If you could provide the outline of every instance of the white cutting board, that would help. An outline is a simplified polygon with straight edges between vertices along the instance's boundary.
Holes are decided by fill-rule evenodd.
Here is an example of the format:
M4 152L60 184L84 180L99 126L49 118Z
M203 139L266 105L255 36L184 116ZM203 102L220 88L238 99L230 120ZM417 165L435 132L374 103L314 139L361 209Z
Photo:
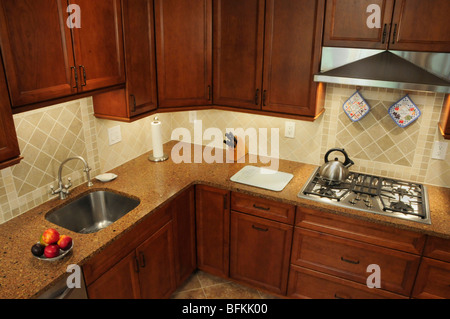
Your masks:
M293 178L292 174L276 171L268 169L249 165L244 167L234 175L230 179L231 181L248 185L265 189L275 191L282 191L289 182Z

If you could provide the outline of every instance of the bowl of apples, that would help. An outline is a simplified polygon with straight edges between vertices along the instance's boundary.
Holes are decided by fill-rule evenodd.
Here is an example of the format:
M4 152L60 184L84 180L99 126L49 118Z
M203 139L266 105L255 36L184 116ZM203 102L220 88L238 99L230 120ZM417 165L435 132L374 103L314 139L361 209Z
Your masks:
M33 256L40 260L49 261L54 261L62 259L65 256L73 249L74 244L72 238L66 235L60 235L58 231L52 228L48 228L41 235L40 240L31 247L31 251Z

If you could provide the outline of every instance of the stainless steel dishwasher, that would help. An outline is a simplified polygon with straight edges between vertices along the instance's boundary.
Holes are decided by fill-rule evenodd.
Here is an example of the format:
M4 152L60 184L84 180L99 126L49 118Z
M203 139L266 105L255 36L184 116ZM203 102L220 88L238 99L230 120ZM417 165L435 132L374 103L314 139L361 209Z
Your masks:
M67 274L64 278L59 281L47 291L38 297L38 299L88 299L85 283L83 275L81 275L81 283L80 288L69 288L67 285L67 279L70 274Z

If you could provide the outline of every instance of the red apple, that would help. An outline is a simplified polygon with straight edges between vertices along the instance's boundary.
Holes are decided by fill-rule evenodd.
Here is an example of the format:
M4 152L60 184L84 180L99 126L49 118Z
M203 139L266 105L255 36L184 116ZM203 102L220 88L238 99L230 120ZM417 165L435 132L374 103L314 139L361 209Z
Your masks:
M54 244L58 241L60 236L58 232L58 231L52 228L48 228L50 229L45 230L42 235L40 241L42 244L47 245Z
M62 235L58 241L57 244L62 250L67 250L71 248L72 244L72 238L68 236L64 235Z
M49 245L45 247L44 252L44 256L48 258L53 258L58 256L60 250L58 245L54 244L49 244Z

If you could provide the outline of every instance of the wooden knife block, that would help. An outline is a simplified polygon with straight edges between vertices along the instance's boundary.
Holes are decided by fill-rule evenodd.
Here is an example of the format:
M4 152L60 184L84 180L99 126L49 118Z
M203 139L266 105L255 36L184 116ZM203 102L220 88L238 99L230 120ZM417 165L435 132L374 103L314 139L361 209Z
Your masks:
M235 137L237 138L237 143L235 148L234 148L227 146L226 154L227 158L227 162L236 162L244 157L248 152L248 148L243 139L239 137Z

